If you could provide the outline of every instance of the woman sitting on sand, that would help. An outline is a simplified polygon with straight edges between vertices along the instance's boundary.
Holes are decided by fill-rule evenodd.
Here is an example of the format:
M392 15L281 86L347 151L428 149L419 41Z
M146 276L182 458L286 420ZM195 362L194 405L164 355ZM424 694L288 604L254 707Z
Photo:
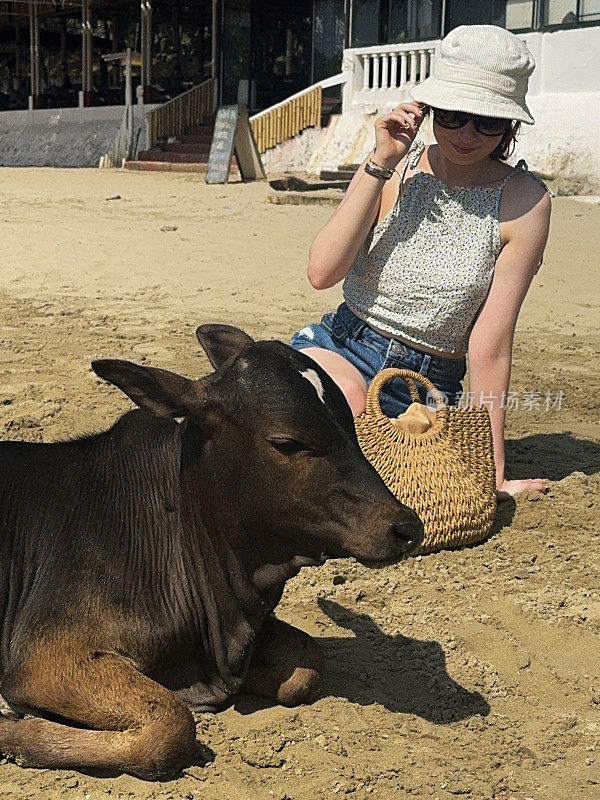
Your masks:
M527 46L513 34L496 26L460 26L445 37L431 77L410 92L415 102L406 102L375 122L375 150L356 173L340 206L312 243L308 272L309 280L316 289L330 288L343 279L344 304L294 335L290 344L315 359L341 387L355 416L364 411L366 387L377 372L386 367L408 368L427 376L454 404L466 371L466 353L469 357L470 390L474 405L486 404L490 410L498 492L512 495L525 490L545 490L543 479L505 480L505 401L509 386L514 332L521 305L542 258L549 229L550 199L544 186L526 171L505 165L521 122L534 123L525 102L528 79L535 65ZM383 412L392 418L406 410L411 400L403 381L388 382L380 396ZM414 139L426 114L433 114L433 131L437 144L426 147Z

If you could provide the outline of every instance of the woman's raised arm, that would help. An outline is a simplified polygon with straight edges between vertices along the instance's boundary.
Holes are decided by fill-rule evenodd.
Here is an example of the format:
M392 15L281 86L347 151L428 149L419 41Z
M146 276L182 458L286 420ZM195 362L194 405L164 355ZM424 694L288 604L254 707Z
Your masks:
M308 271L308 279L315 289L324 289L333 286L345 277L354 263L359 249L378 216L382 190L386 181L365 172L364 165L368 160L387 169L394 169L406 154L415 137L423 118L421 107L416 101L402 104L389 114L377 119L375 124L376 147L372 156L365 160L353 178L343 199L330 220L317 235L310 249Z

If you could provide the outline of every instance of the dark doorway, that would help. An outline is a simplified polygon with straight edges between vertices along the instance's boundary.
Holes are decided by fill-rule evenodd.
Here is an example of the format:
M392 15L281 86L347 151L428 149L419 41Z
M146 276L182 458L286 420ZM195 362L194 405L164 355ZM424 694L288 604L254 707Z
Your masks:
M341 69L344 47L346 47L347 29L348 0L313 0L313 44L312 83L339 73Z
M290 0L284 4L278 0L223 0L222 75L222 103L244 102L253 111L265 108L286 98L311 84L312 35L312 0Z

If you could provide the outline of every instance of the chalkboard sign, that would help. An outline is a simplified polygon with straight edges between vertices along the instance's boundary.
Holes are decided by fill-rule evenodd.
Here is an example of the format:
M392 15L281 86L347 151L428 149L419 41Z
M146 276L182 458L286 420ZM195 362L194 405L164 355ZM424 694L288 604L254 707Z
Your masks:
M242 179L247 180L265 179L264 170L250 124L246 107L239 105L229 105L220 107L217 112L206 175L206 183L226 183L228 179L232 158L234 151Z

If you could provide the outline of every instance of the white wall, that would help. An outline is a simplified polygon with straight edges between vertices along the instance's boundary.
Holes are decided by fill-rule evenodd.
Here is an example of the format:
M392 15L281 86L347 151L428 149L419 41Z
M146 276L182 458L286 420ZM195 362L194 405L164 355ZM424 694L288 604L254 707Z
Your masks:
M0 112L0 164L7 166L30 166L83 167L98 166L100 158L113 150L121 131L126 106L106 106L102 107L27 110ZM140 130L139 142L145 141L144 115L155 105L134 105L134 126Z
M549 93L600 92L600 26L565 30L543 33L536 32L521 35L534 55L536 66L530 84L530 94Z
M522 35L537 62L531 81L527 101L536 123L532 126L523 125L514 157L525 158L531 168L552 180L555 191L583 194L600 194L600 26Z
M0 128L9 129L13 126L20 126L26 124L39 124L43 125L63 123L84 123L96 121L101 122L116 120L121 121L124 115L125 110L124 106L105 106L80 108L75 107L52 109L21 110L0 112ZM133 105L136 120L141 119L156 105L140 105Z
M600 195L600 92L575 92L570 94L564 93L546 93L530 98L529 105L536 122L534 126L523 126L513 158L524 158L532 169L551 180L554 191L563 193Z

